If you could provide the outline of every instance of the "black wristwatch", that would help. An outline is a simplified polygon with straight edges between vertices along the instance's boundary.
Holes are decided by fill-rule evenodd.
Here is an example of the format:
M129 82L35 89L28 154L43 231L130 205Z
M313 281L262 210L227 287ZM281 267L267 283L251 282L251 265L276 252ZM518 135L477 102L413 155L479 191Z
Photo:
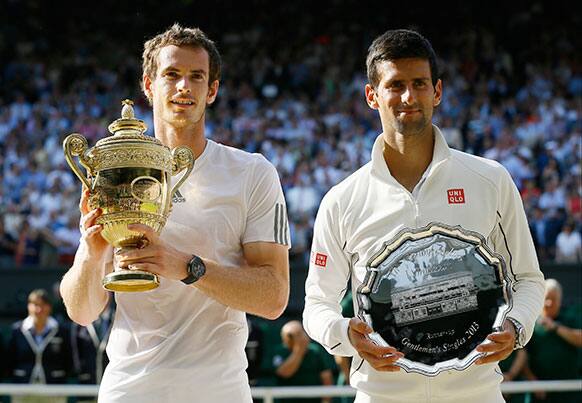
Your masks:
M187 265L187 271L188 275L183 279L181 281L185 284L189 285L199 280L206 272L206 267L203 260L199 257L194 254L192 258Z

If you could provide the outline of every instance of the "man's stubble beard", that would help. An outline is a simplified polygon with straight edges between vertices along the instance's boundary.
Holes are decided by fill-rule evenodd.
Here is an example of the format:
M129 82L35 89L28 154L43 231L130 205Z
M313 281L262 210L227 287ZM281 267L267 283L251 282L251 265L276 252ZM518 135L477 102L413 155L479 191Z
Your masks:
M422 117L418 120L410 122L405 122L395 119L395 124L397 132L406 135L413 136L423 134L427 128L427 127L432 126L431 120L422 112Z
M166 121L176 128L184 128L190 126L194 126L203 120L205 116L206 108L206 104L202 110L203 111L195 111L194 115L185 114L182 118L178 118L173 115L173 112L169 112L166 116L167 116Z

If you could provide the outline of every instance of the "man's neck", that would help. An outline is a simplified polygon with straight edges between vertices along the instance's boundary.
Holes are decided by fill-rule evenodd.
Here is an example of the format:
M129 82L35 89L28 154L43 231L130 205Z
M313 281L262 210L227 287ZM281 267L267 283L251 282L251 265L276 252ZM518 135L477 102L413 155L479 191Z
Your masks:
M194 154L195 159L199 157L204 151L206 144L206 140L204 130L204 121L199 125L186 126L177 128L164 122L155 121L155 137L171 149L180 146L188 146Z
M432 161L434 148L434 136L431 125L430 131L417 135L411 136L406 136L396 132L392 133L384 134L384 146L383 155L392 176L411 193Z
M34 331L36 335L38 335L42 334L46 327L47 320L35 320L34 323Z

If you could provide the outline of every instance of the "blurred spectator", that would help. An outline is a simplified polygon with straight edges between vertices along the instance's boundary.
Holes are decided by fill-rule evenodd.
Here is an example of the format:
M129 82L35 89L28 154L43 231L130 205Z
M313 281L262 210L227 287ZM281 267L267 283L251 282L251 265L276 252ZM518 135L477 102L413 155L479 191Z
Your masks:
M539 198L541 194L541 190L537 186L534 179L529 178L523 179L522 185L523 185L520 191L521 196L523 201L525 210L529 211L536 206L537 206Z
M323 349L316 344L311 342L299 321L294 320L286 323L281 330L282 343L275 351L273 358L273 364L278 386L333 385L333 360ZM316 398L306 399L299 398L295 399L281 399L277 401L288 403L331 403L331 398Z
M113 303L110 302L97 320L85 327L73 322L71 325L71 345L74 368L77 378L78 383L83 384L100 384L103 373L109 361L105 350L113 322L115 312ZM76 402L96 402L96 399L78 397Z
M299 175L296 185L293 185L287 190L286 195L287 204L289 212L289 216L314 216L316 210L321 199L321 195L313 185L310 177L306 175Z
M548 260L552 261L555 260L556 248L556 242L558 235L562 229L566 219L566 215L564 210L560 208L561 209L552 209L547 212L545 217L546 221L546 233Z
M54 230L53 235L57 247L58 259L58 263L65 265L72 265L75 253L78 246L81 235L79 227L79 218L76 214L72 214L67 217L66 225L63 225Z
M249 382L251 386L256 386L261 374L261 366L263 357L264 345L264 337L263 332L257 323L248 316L247 317L247 321L249 332L247 343L245 347L245 353L248 361L247 374L249 378Z
M548 253L547 251L548 247L548 222L542 209L538 207L534 207L533 216L529 218L528 223L534 244L538 253L538 259L543 262L547 259Z
M350 376L352 357L349 357L334 355L334 359L339 369L337 384L339 386L346 386L350 385ZM346 318L353 318L355 315L353 305L352 291L349 288L340 304L342 308L342 316ZM340 398L334 399L334 402L341 403L352 403L355 399L352 397L342 397Z
M573 222L569 221L564 224L561 232L558 234L556 242L556 263L578 263L582 262L582 244L580 232L576 231Z
M8 372L12 382L17 383L50 384L65 384L72 368L72 357L69 343L70 339L68 329L60 324L51 316L52 306L48 292L42 289L38 289L31 292L28 297L28 315L26 319L13 324L8 346L6 357ZM21 396L12 398L12 403L66 403L66 397L47 397Z
M519 350L514 350L510 356L504 360L499 362L499 366L503 374L503 381L507 382L523 380L524 376L523 372L527 364L527 353L525 349L517 349ZM512 393L514 394L504 395L505 403L525 403L526 395L523 393Z
M38 229L31 227L27 219L25 219L20 230L16 250L15 257L16 267L38 265L40 262L40 251L42 243L41 233Z
M553 176L546 182L543 181L544 185L544 190L539 199L538 203L540 208L550 211L560 209L565 209L566 205L566 196L564 190L560 185L559 179Z
M0 215L0 269L12 269L15 263L14 258L17 244L16 240L9 232L5 231L4 222L4 217Z
M308 215L296 215L295 220L290 223L290 232L292 249L290 251L290 261L296 264L300 264L302 268L307 267L309 254L311 245L312 229L312 225L310 222Z
M290 225L297 225L300 240L311 230L315 208L329 188L367 162L374 138L381 128L358 91L366 83L358 62L366 36L381 26L349 22L349 33L339 7L330 8L335 23L321 26L306 23L284 50L277 46L277 35L269 35L269 30L294 32L293 18L307 18L299 1L282 8L260 5L261 12L253 14L256 24L238 26L232 20L225 32L216 24L218 42L224 44L224 62L230 66L217 106L209 109L207 122L211 139L253 152L261 152L277 167L288 201ZM522 37L511 38L492 26L479 26L479 41L473 27L450 32L441 31L441 47L451 49L441 62L445 79L451 84L434 116L451 147L498 160L508 168L521 192L528 215L539 206L548 220L562 208L579 228L581 217L580 156L582 152L580 101L582 80L574 57L575 35L568 35L567 28L575 26L572 17L556 16L547 4L535 2L508 16L507 26L518 27L531 43L556 44L540 47L523 46ZM61 144L64 136L76 130L88 137L90 145L107 134L107 125L119 115L119 100L139 92L134 57L125 57L113 64L109 47L94 45L95 57L87 57L87 49L76 42L77 34L69 36L72 42L51 44L51 35L35 31L39 25L23 18L22 27L0 23L0 54L8 61L0 67L0 195L6 230L15 238L23 220L32 215L31 227L52 229L66 224L79 197L79 185L64 160ZM551 261L558 231L550 229L540 247L540 256ZM150 136L153 131L151 112L144 98L136 98L135 115L148 123ZM10 51L1 44L26 35L39 40L17 44ZM41 253L41 263L48 266L58 265L58 253ZM32 15L33 2L11 2L22 8L22 15ZM253 49L246 64L240 64L241 49ZM108 32L93 32L103 44L112 40ZM230 16L252 11L252 6L230 11ZM64 56L46 59L47 48ZM546 30L554 21L560 24L561 30ZM461 13L472 8L468 6L455 10ZM308 251L296 252L308 259ZM120 45L119 52L131 53ZM60 264L67 264L66 252ZM433 25L425 20L425 30Z
M449 146L458 150L463 150L463 143L462 134L460 128L456 126L453 122L453 118L447 115L442 122L441 130L446 141Z
M7 360L3 358L0 362L0 383L4 383L8 382L9 378L8 370L7 365ZM0 357L6 357L6 341L3 334L1 332L0 334ZM5 402L5 401L1 395L0 396L0 402Z
M528 355L528 365L525 372L527 379L535 380L579 379L579 366L580 350L582 347L582 316L580 310L572 315L566 315L562 309L562 286L554 279L546 279L545 301L542 314L536 324L532 338L526 347ZM539 391L534 393L533 402L558 403L578 402L582 401L582 392L551 392Z

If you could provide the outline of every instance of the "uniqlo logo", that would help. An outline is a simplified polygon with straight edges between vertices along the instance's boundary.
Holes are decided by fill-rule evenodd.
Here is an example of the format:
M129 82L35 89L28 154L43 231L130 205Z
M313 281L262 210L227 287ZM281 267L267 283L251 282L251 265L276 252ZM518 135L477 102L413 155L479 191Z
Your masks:
M448 203L451 204L464 204L465 200L464 189L460 188L462 189L448 189L447 192Z
M320 253L316 253L315 257L314 262L315 265L324 268L326 267L327 260L327 256L324 254Z

